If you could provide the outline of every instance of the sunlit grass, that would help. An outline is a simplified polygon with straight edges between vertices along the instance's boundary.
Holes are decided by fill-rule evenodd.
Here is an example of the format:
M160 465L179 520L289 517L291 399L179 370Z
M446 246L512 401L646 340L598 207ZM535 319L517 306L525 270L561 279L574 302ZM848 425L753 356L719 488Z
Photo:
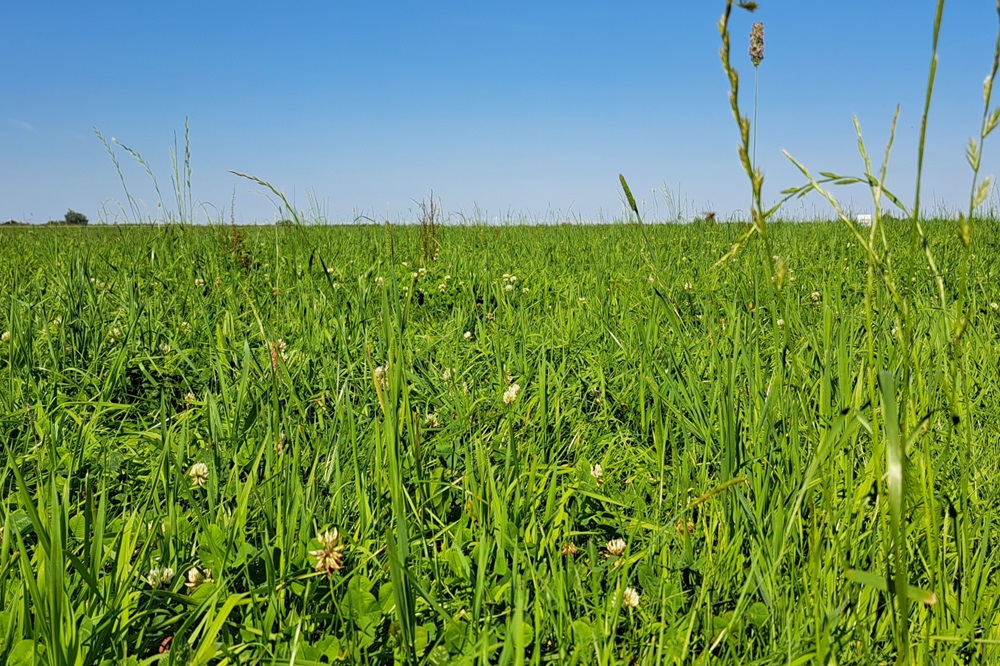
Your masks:
M0 554L0 652L11 664L37 650L41 660L146 663L168 648L174 659L378 663L411 657L429 662L642 663L720 659L733 663L811 660L877 664L896 655L892 609L879 585L891 563L881 438L871 437L885 405L869 401L864 263L848 230L831 224L771 224L772 243L788 250L782 327L775 328L775 290L759 261L737 258L711 270L742 229L725 225L639 227L439 228L439 259L425 264L420 228L246 228L238 255L225 228L5 229L2 279L13 287L0 321L0 405L8 471L1 482L4 533ZM972 450L949 398L948 339L936 323L936 287L918 248L909 253L902 221L883 228L900 243L894 270L909 284L918 344L902 346L887 296L874 295L872 328L881 369L917 364L905 407L919 424L920 455L903 461L920 483L907 503L911 638L930 652L960 659L997 656L997 494L990 489L998 460L996 343L998 327L995 250L984 243L969 267L969 298L976 317L964 336ZM943 265L954 265L964 249L949 223L926 223L926 232Z

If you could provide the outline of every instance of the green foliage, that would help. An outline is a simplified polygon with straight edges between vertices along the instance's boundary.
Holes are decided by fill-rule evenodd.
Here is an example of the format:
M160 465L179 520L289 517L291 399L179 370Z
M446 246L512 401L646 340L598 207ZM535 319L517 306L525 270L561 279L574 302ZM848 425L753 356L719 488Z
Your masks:
M78 225L80 226L87 225L89 221L86 215L70 209L65 215L64 220L65 224L70 225Z

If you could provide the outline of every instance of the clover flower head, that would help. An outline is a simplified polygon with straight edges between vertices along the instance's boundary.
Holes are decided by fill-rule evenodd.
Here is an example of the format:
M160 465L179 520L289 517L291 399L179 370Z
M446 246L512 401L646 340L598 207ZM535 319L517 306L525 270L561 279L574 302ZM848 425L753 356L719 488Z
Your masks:
M626 548L626 542L620 538L610 540L606 545L606 548L609 555L617 557L622 555Z
M143 580L150 585L153 589L157 589L168 586L174 577L174 570L169 567L160 568L155 566Z
M310 551L309 555L318 560L314 569L318 572L326 573L328 577L332 576L333 572L338 571L343 567L343 546L339 544L340 535L338 529L334 528L332 532L328 530L321 534L317 538L322 548Z
M204 584L214 583L210 569L206 569L203 574L197 567L193 567L187 571L187 581L184 583L185 587L192 591Z
M193 485L203 487L208 480L209 470L205 463L200 462L193 464L189 471L188 475Z

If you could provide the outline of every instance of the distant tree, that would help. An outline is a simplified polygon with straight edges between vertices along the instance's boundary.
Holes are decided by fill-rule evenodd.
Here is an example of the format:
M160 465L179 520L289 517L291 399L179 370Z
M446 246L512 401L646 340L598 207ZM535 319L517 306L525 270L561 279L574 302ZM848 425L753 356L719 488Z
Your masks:
M65 214L65 224L70 225L87 225L89 221L86 215L82 214L71 209Z

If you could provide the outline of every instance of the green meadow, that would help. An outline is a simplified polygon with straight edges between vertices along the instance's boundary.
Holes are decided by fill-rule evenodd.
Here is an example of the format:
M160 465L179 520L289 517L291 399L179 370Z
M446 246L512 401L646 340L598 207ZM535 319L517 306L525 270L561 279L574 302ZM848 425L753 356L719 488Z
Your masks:
M10 228L0 232L0 436L6 455L0 482L0 657L8 664L419 663L423 664L888 663L910 656L919 663L995 663L1000 657L1000 487L995 482L1000 456L1000 248L997 222L975 222L967 245L953 222L923 222L924 248L908 222L881 219L878 267L845 223L769 223L768 244L753 242L719 264L745 228L721 224L516 227L466 226L366 226Z

